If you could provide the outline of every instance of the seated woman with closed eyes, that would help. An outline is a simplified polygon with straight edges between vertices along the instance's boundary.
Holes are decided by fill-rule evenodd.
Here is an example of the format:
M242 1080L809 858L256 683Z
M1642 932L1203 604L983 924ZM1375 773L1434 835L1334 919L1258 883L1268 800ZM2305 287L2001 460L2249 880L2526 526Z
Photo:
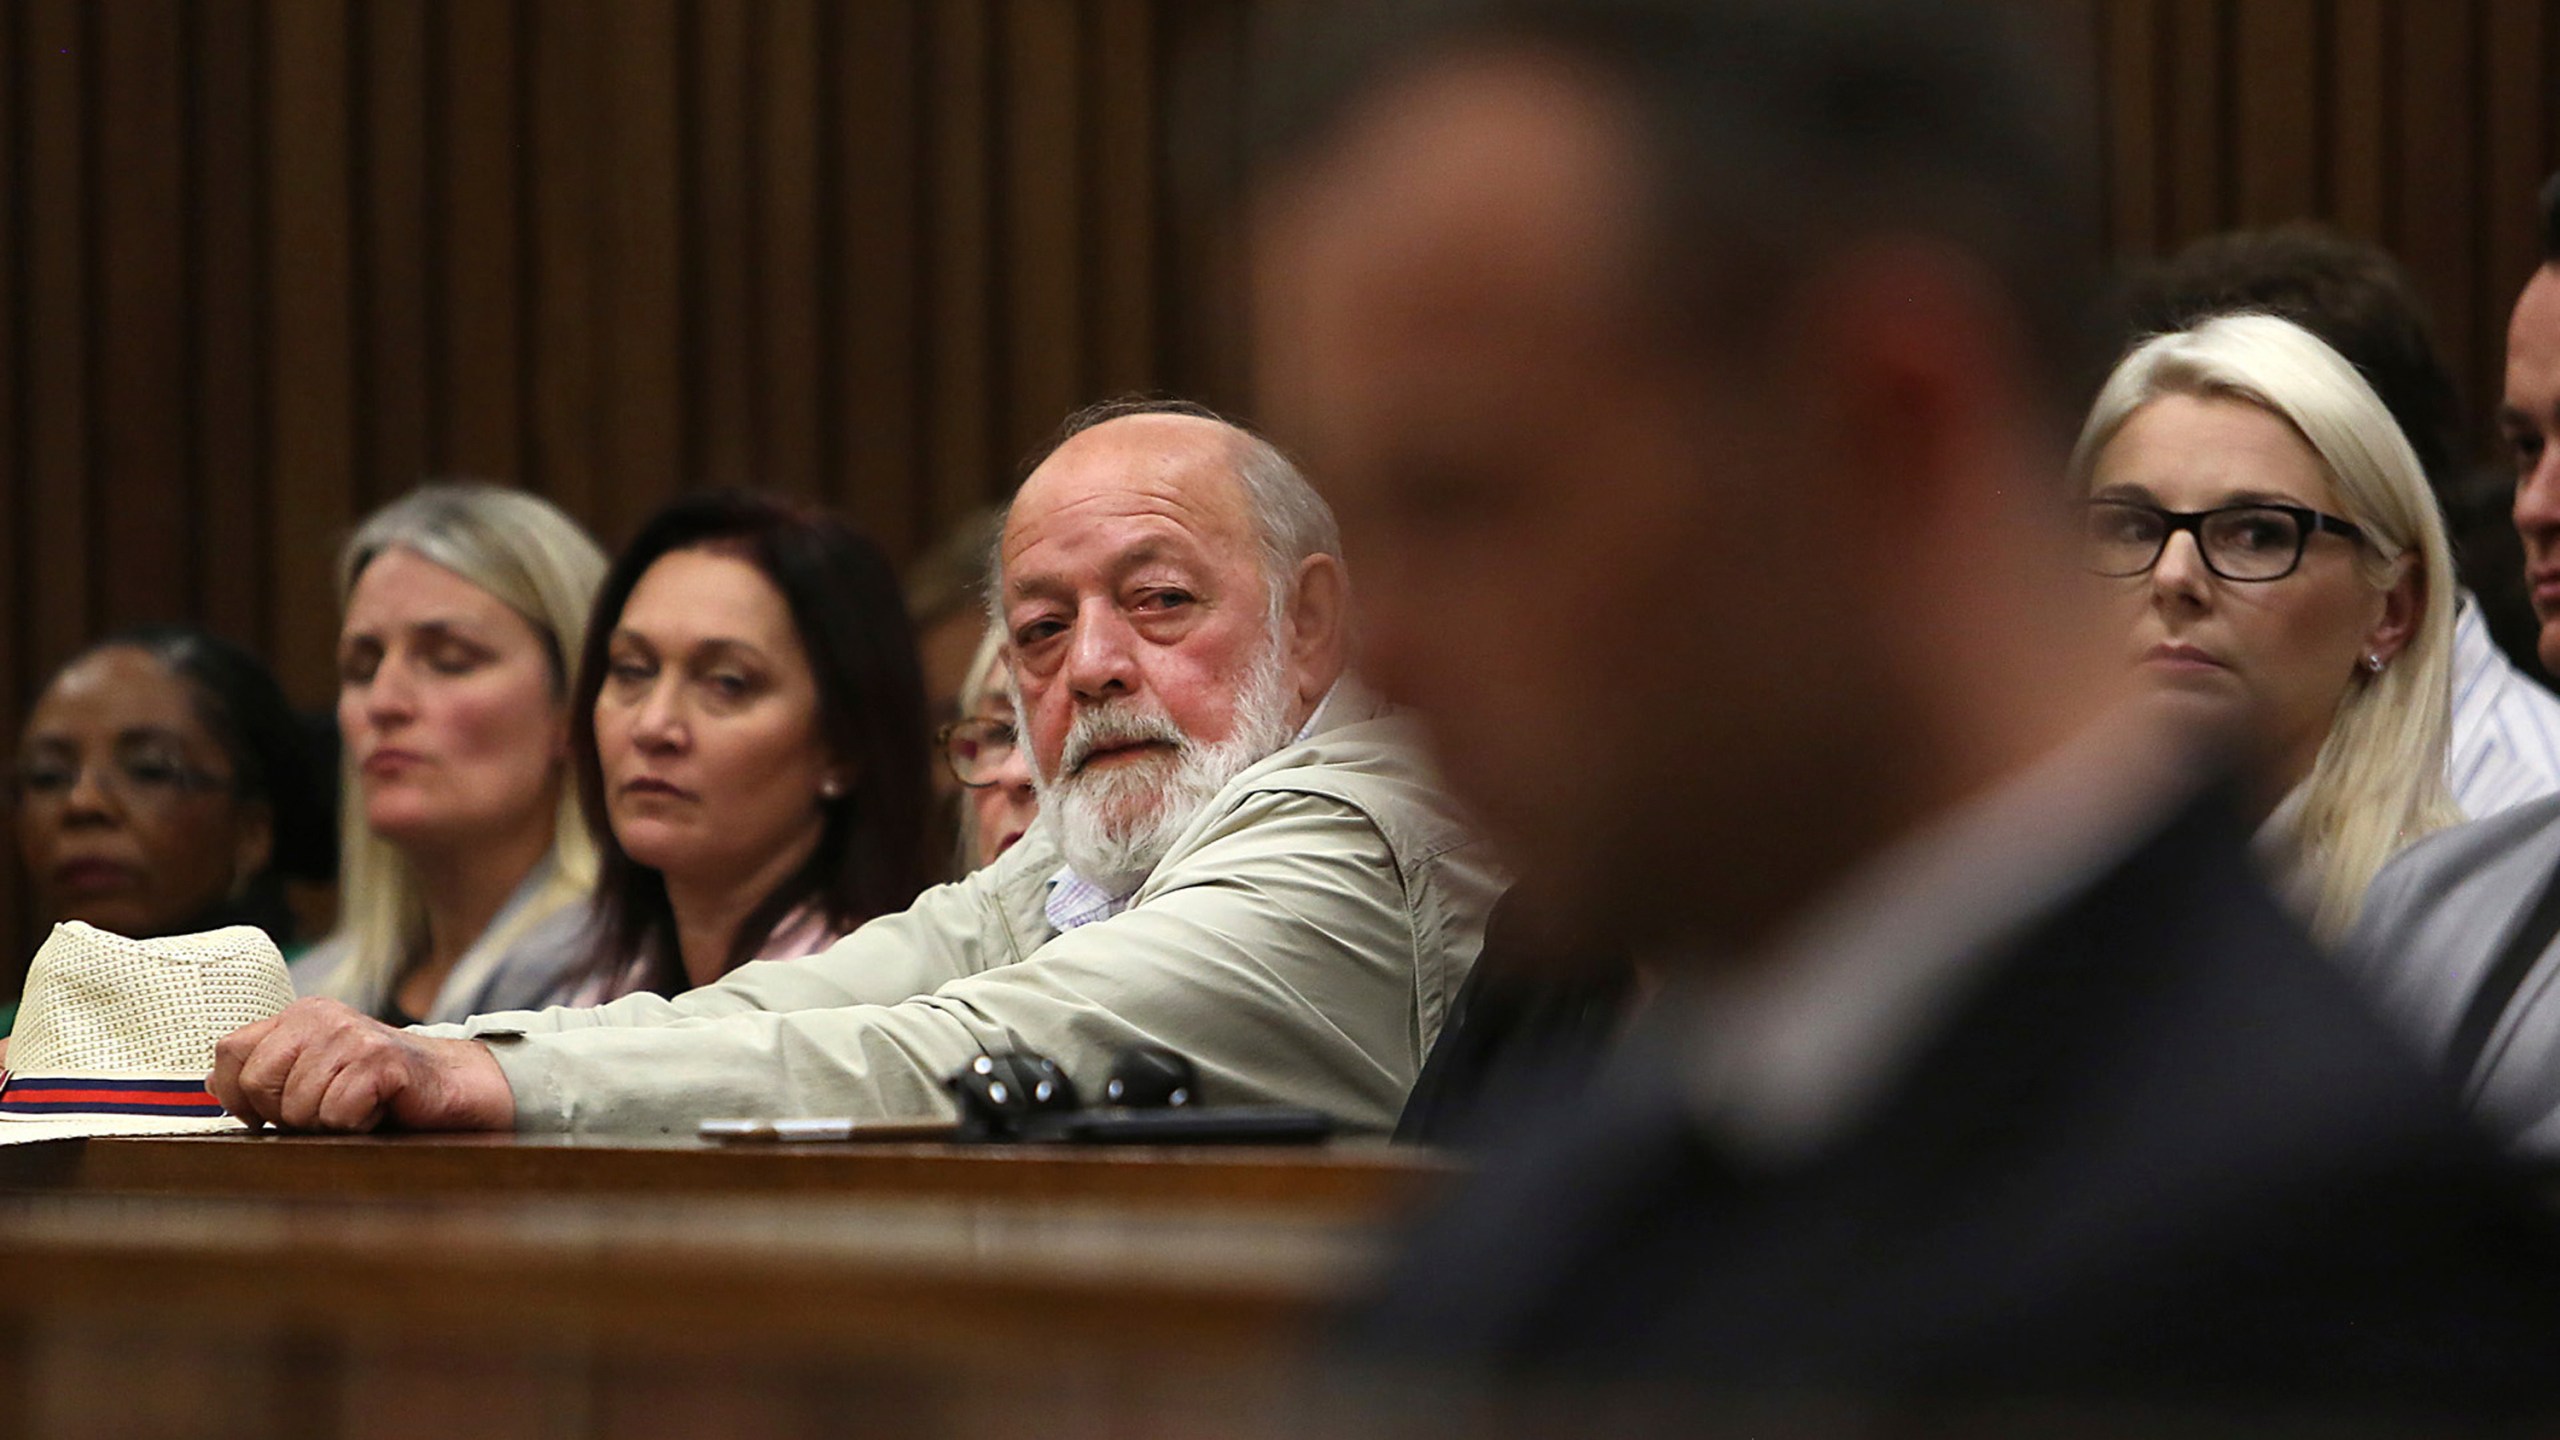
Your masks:
M479 1011L553 1004L569 995L592 944L585 923L595 864L569 778L570 658L578 654L604 555L573 521L538 496L489 484L423 486L368 517L341 552L338 722L344 751L340 930L295 966L296 986L394 1023L458 1020Z
M2407 440L2359 372L2304 329L2270 316L2238 313L2144 342L2120 363L2101 392L2072 455L2072 476L2086 500L2086 565L2118 593L2130 661L2167 700L2243 737L2264 819L2258 844L2278 883L2322 939L2335 941L2352 922L2373 874L2399 847L2461 818L2444 789L2454 591L2445 528Z
M644 989L667 995L707 983L748 960L798 958L823 948L869 918L906 907L924 884L928 745L920 671L900 592L881 553L839 521L763 496L732 493L683 497L658 514L613 564L600 591L576 694L574 745L582 798L601 856L597 901L601 941L578 1004Z

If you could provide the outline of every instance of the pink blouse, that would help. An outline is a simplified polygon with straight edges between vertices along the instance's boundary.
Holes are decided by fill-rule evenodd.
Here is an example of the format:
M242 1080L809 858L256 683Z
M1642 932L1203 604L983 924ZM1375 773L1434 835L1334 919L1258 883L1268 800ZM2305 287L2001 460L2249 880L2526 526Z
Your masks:
M779 921L753 959L757 961L798 959L823 951L850 932L831 925L823 911L806 902ZM644 956L634 956L609 974L592 976L564 1003L578 1008L599 1005L642 989L650 972Z

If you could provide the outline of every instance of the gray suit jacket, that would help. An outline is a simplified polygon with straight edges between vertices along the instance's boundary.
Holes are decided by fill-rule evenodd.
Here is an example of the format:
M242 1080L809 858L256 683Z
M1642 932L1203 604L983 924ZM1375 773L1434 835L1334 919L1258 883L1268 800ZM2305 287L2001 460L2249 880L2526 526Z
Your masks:
M2367 978L2381 1007L2435 1060L2444 1057L2468 1005L2560 861L2560 797L2553 796L2431 835L2404 851L2376 875L2346 949L2347 961ZM2560 944L2553 944L2536 961L2488 1039L2473 1074L2454 1078L2479 1115L2528 1155L2560 1155Z
M548 854L529 871L480 936L449 970L428 1013L418 1018L429 1023L456 1023L479 1013L539 1008L573 1001L599 943L598 925L585 889L561 886L556 853ZM290 969L298 995L336 998L372 1016L387 1016L392 1012L391 967L359 964L353 936L342 930L294 960Z

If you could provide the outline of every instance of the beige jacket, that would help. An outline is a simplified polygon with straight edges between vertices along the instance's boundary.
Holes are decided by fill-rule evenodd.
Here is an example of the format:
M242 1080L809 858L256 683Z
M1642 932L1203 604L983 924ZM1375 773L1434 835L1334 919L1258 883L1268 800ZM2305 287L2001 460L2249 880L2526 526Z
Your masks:
M486 1040L514 1090L519 1130L683 1134L711 1116L939 1117L952 1113L942 1080L981 1052L1023 1048L1053 1057L1092 1099L1121 1047L1163 1044L1193 1059L1210 1103L1287 1102L1320 1108L1356 1129L1389 1129L1481 943L1484 919L1503 881L1429 776L1411 725L1347 682L1330 700L1315 732L1233 780L1187 828L1123 914L1061 934L1044 917L1047 883L1062 862L1041 826L988 869L926 893L906 912L877 919L814 957L751 964L677 999L637 994L600 1007L488 1015L431 1032Z

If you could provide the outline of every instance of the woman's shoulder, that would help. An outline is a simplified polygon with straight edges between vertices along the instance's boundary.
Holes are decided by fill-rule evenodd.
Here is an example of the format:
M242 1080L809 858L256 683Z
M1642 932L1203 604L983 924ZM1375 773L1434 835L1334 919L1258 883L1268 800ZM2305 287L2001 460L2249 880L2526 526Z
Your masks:
M288 971L297 995L310 996L324 993L340 970L352 958L355 948L352 937L342 930L302 949L288 959Z
M509 936L469 1008L472 1013L537 1008L565 1002L581 986L595 962L601 937L599 918L590 904L573 900L529 922Z

